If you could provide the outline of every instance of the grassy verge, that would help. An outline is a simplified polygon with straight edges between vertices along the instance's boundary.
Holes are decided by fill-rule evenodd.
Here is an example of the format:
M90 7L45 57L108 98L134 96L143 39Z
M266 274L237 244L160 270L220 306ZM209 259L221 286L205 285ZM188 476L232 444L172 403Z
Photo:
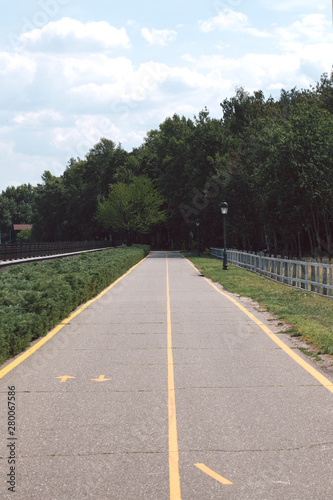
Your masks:
M27 348L32 340L45 335L50 330L65 318L81 304L95 296L148 254L149 246L134 246L130 248L117 248L89 254L82 254L76 258L59 259L47 262L27 264L10 268L0 275L0 364Z
M221 284L227 291L251 298L260 304L260 306L291 325L289 332L294 336L301 336L310 344L317 348L320 353L333 355L333 299L318 296L288 287L234 266L229 266L228 271L223 271L221 261L208 256L196 257L192 254L186 255L205 276Z

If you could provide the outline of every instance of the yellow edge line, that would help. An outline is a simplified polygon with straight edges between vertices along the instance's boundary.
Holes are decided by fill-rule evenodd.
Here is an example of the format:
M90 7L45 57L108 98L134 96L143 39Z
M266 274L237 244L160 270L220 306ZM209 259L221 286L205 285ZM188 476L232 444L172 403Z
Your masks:
M250 312L236 300L219 289L216 285L206 278L204 278L216 291L228 299L236 305L240 309L263 330L271 339L273 341L288 355L297 363L317 380L321 384L333 394L333 383L308 363L289 347L279 338L263 323ZM198 270L194 265L194 264L184 257L191 266L200 274Z
M204 464L200 463L196 463L198 464L193 464L205 473L217 481L225 485L231 485L234 483L216 473L211 469Z
M140 264L150 256L148 255L138 263L131 268L123 275L105 289L96 297L88 301L53 329L44 337L33 346L23 353L22 355L2 369L0 371L0 379L4 377L8 373L24 361L29 357L41 347L49 340L55 335L67 324L91 304L99 299L130 273Z
M167 350L168 372L168 413L169 447L169 472L170 494L170 500L180 500L181 498L180 480L179 471L179 457L177 431L176 414L175 389L174 380L174 369L172 347L171 311L170 304L169 276L168 267L168 258L166 252L166 276L167 298Z

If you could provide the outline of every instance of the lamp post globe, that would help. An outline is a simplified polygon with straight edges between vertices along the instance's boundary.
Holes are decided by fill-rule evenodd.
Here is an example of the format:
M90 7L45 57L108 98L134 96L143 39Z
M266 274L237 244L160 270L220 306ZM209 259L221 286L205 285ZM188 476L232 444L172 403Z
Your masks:
M224 202L221 203L220 207L222 215L227 215L228 211L228 203L224 201Z
M222 217L223 215L223 224L224 242L223 261L223 270L227 270L228 268L227 254L226 247L226 218L228 211L228 203L224 201L225 202L222 202L220 206Z

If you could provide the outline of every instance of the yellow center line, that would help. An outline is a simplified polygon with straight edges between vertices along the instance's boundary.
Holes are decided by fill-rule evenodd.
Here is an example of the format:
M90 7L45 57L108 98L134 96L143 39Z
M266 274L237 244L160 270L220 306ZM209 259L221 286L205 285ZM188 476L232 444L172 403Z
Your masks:
M308 363L289 347L279 338L264 324L244 307L240 304L233 298L224 293L215 286L215 285L205 278L207 282L221 294L227 298L232 302L240 309L263 330L277 345L297 363L310 374L328 390L333 393L333 383Z
M216 285L206 278L204 278L217 292L225 297L237 306L241 310L264 331L271 339L274 342L289 356L305 370L311 375L322 385L333 394L333 383L308 363L289 347L275 334L263 323L250 312L235 299L218 288ZM191 266L200 274L198 270L194 265L194 264L184 257Z
M177 433L176 410L174 376L174 370L172 346L171 312L170 305L169 275L168 266L168 257L166 252L166 275L167 297L167 350L168 372L168 418L169 440L169 472L170 494L170 500L180 500L181 498L180 480L179 471L179 458Z

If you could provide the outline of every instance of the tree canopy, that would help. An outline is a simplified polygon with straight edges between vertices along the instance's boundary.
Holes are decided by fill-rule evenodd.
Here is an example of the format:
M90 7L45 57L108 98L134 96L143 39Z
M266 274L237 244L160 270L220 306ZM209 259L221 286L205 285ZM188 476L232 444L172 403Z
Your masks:
M212 118L205 107L193 118L176 115L165 119L157 129L148 131L141 146L128 152L111 140L103 137L83 158L70 159L64 172L59 178L46 171L36 189L29 186L9 188L0 195L0 222L2 229L14 223L33 223L33 236L43 241L106 238L111 234L126 234L129 240L150 242L161 247L188 248L195 242L195 219L201 218L200 230L202 243L205 247L222 245L222 221L219 209L222 200L229 203L228 224L228 244L236 248L256 251L266 249L273 253L320 255L324 252L332 257L333 205L333 73L321 75L319 82L307 89L281 90L279 99L266 98L260 89L251 94L238 87L234 96L221 102L222 119Z
M110 191L108 197L103 201L99 202L96 215L96 219L105 230L116 232L125 230L127 238L127 243L131 245L135 233L143 235L147 234L155 224L157 225L165 220L165 211L161 210L164 200L154 187L152 181L148 177L140 176L128 184L124 182L119 182L110 186Z

